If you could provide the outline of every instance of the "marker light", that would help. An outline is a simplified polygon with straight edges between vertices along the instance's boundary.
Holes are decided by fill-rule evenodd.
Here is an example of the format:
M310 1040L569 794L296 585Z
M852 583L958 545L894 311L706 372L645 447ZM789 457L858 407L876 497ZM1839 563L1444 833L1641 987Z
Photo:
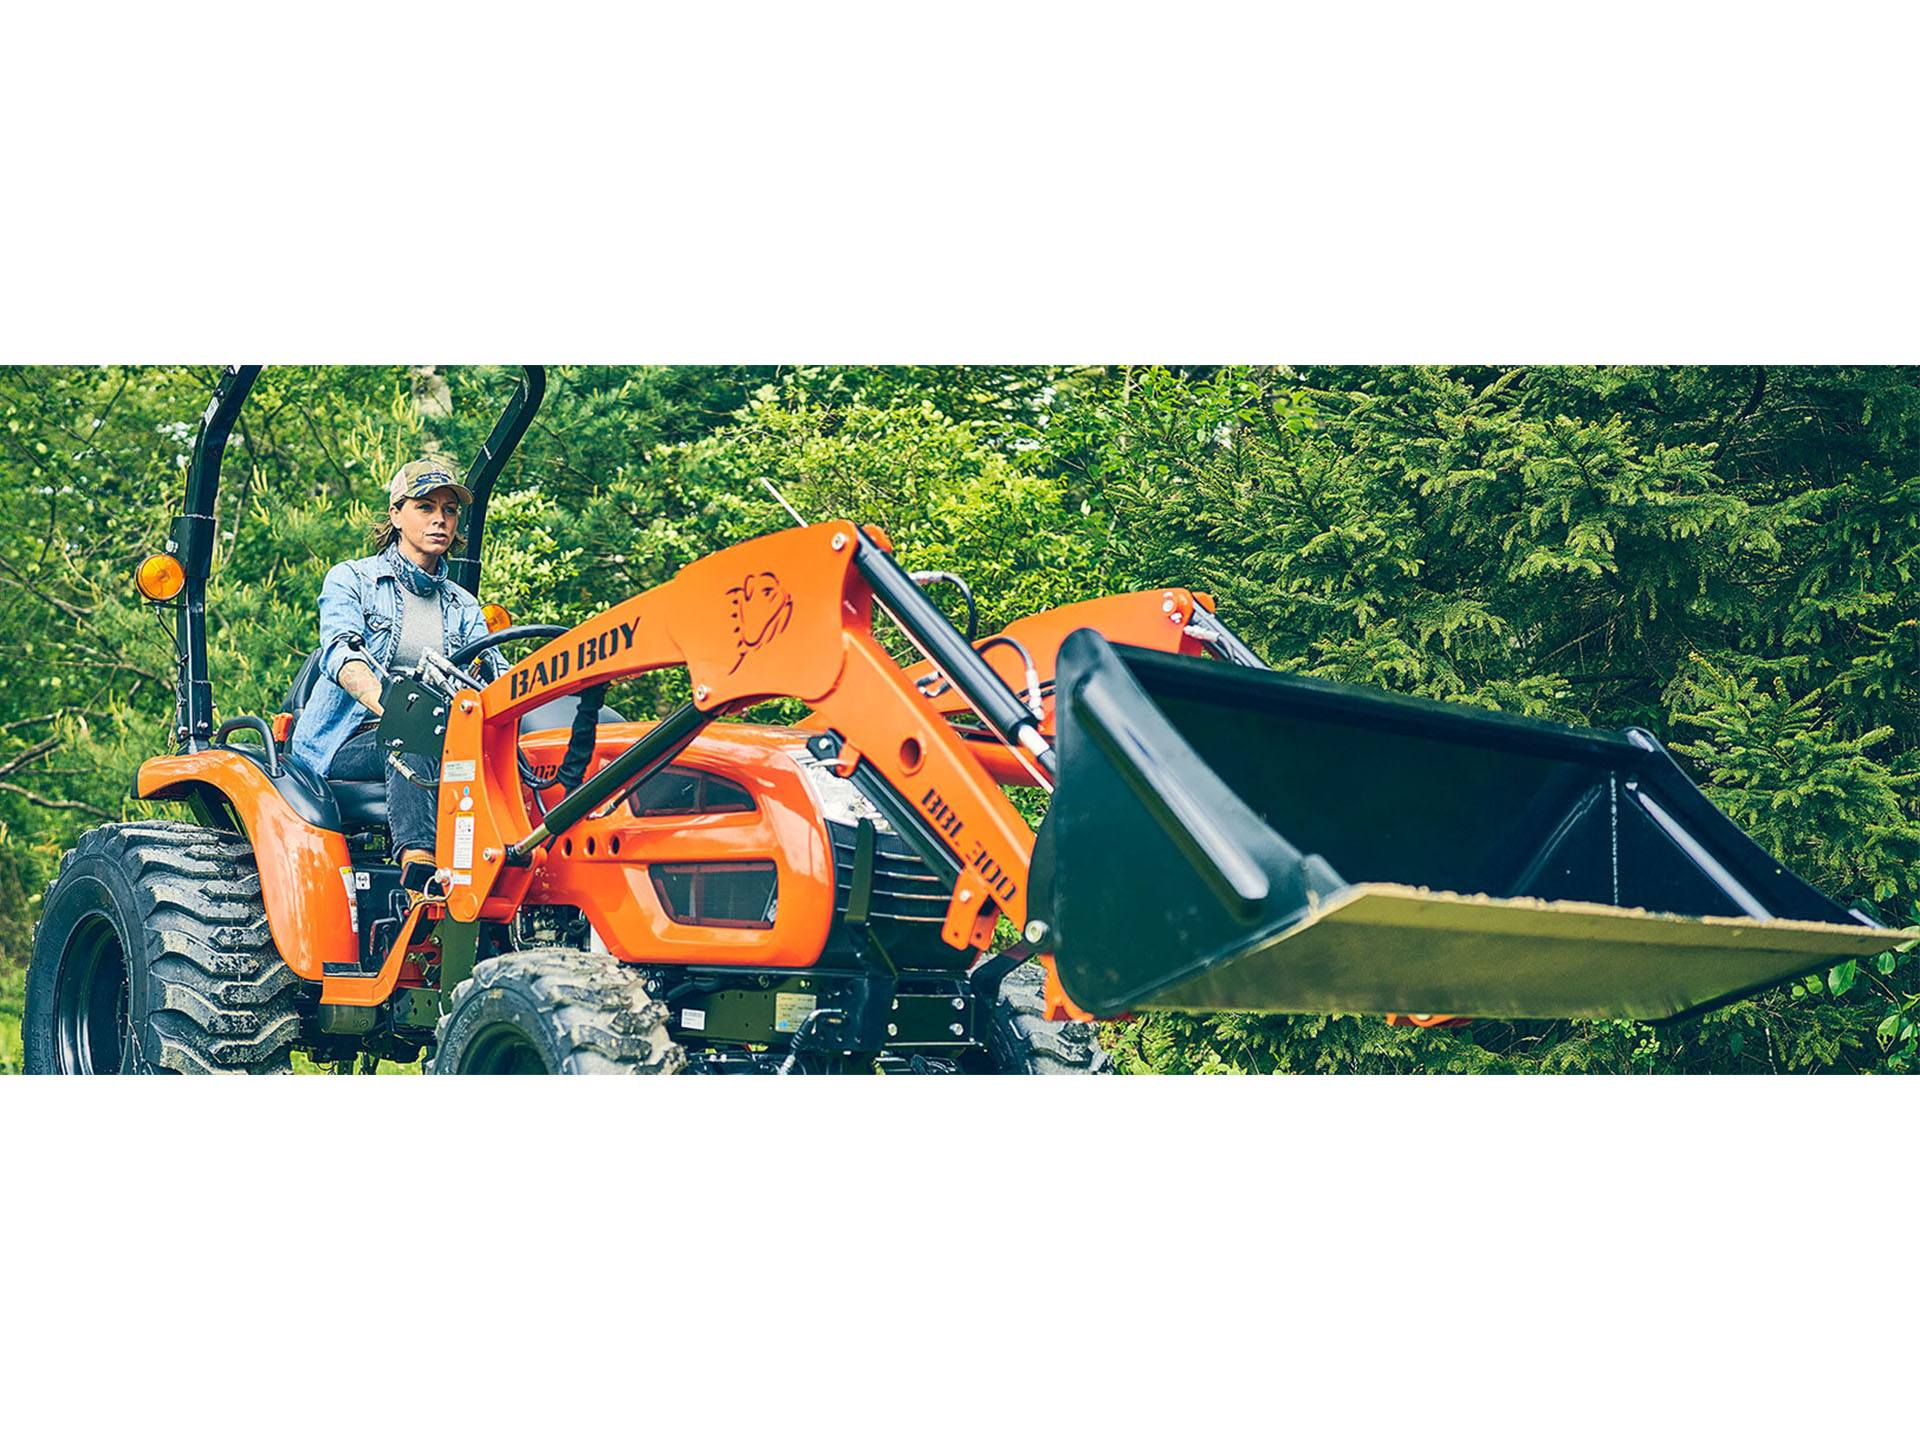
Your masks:
M140 565L136 574L136 587L148 601L161 602L172 600L183 588L185 579L183 567L173 555L157 554L148 557Z
M497 632L512 625L511 616L505 608L495 603L487 603L482 606L482 612L488 632Z

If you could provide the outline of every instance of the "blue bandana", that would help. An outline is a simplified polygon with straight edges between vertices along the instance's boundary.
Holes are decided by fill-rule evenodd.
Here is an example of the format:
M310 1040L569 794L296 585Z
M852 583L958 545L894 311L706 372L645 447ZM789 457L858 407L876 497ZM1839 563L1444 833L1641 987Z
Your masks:
M406 558L396 542L388 548L387 556L396 576L402 584L415 593L424 596L437 596L441 591L445 575L444 559L438 573L425 571Z

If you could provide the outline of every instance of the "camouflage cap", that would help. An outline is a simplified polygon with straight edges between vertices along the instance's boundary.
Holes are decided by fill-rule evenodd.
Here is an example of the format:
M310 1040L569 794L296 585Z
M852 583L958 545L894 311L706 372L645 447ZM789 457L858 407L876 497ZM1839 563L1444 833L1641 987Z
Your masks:
M390 505L397 505L407 499L424 497L441 488L451 488L458 496L462 504L471 504L473 496L460 481L457 470L451 463L439 460L419 459L403 465L395 474L390 484Z

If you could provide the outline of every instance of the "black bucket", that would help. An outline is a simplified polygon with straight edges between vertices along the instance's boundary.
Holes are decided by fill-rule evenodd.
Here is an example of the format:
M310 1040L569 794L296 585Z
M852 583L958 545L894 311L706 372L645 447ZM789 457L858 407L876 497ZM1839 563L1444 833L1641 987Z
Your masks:
M1669 1018L1841 960L1905 946L1914 938L1838 905L1775 862L1698 791L1655 738L1639 729L1611 734L1216 662L1115 647L1088 629L1068 637L1056 665L1058 784L1035 850L1032 889L1064 989L1077 1004L1100 1016L1148 1009Z

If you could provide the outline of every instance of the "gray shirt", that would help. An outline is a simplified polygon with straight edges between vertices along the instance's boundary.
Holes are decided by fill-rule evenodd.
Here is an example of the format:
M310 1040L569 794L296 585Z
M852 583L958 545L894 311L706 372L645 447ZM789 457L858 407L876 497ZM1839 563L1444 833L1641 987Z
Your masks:
M389 667L391 671L398 672L416 664L427 649L440 650L444 644L442 613L439 598L433 594L422 595L403 583L399 588L402 604L400 634L396 652Z

